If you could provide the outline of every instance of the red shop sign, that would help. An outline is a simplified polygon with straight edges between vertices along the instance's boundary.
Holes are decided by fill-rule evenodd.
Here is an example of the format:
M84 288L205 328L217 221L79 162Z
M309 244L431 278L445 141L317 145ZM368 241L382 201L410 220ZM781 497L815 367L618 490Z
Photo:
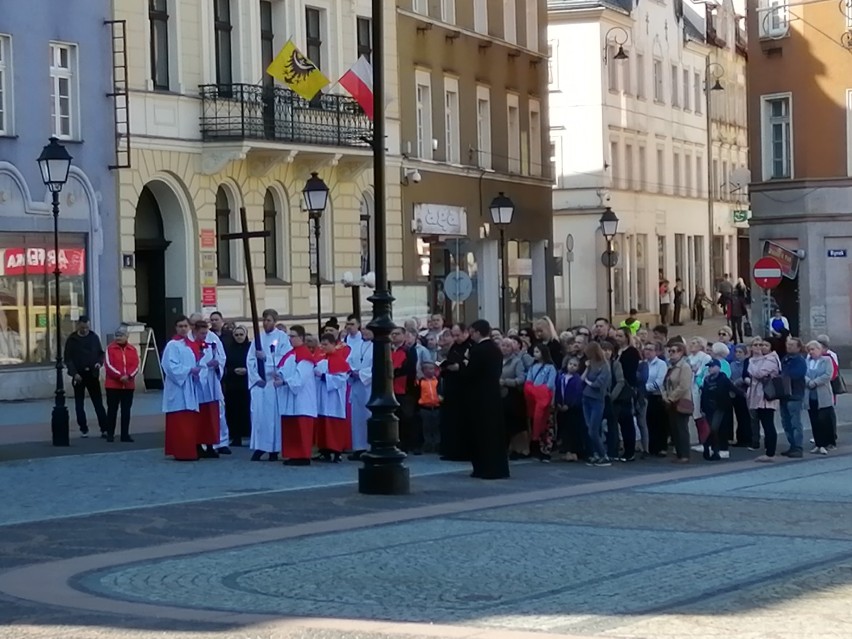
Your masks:
M53 273L55 266L55 253L53 249L33 248L28 249L18 248L5 249L3 261L5 275L10 276L29 274L39 275ZM59 249L59 269L62 274L72 276L81 276L85 274L85 249Z

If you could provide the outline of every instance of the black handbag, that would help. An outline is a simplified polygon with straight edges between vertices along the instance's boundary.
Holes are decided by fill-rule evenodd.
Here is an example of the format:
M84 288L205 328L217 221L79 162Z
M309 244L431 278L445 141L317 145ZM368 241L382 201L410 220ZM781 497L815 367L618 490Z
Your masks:
M847 393L847 386L845 380L842 375L839 374L830 382L832 391L835 396L845 394Z
M780 400L789 398L792 393L791 386L791 381L788 376L782 375L780 376L771 378L763 381L764 398L769 401Z
M743 322L743 333L744 337L753 337L753 328L752 324L748 318L745 318Z

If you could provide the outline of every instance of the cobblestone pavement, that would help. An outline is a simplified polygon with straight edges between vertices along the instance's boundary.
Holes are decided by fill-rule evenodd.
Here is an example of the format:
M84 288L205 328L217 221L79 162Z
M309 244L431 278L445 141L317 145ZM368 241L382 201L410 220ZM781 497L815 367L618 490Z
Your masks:
M313 474L290 477L279 464L252 464L236 459L184 464L162 461L154 451L37 460L0 465L0 481L13 488L0 513L0 637L98 639L157 637L169 639L401 639L405 637L622 637L717 637L834 639L849 636L852 625L852 460L850 447L829 458L759 465L739 449L730 463L696 464L681 468L657 460L602 469L572 464L515 464L510 482L476 482L465 471L429 458L412 459L414 494L400 497L365 497L353 490L354 464L299 469ZM183 503L167 503L176 494Z

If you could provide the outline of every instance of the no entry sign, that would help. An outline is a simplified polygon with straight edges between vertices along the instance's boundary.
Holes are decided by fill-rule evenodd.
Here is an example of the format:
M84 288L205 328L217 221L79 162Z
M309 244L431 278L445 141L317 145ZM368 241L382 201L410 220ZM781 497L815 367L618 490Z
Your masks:
M781 265L775 258L766 256L759 259L755 262L753 269L753 279L758 286L764 289L772 289L778 286L782 280L782 272Z

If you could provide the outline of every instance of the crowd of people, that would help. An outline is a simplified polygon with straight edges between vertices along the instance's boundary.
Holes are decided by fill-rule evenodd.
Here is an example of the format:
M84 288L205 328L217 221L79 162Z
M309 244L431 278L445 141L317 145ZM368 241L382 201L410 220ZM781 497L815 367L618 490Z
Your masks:
M599 317L591 327L577 326L559 333L545 316L529 327L502 332L480 319L469 327L459 322L445 328L443 316L433 314L424 328L413 318L391 331L391 357L401 450L413 455L435 454L446 460L474 462L473 477L508 478L508 459L561 460L603 466L650 457L671 457L675 463L688 463L693 449L710 462L729 458L732 445L762 452L755 461L771 462L779 455L775 419L779 415L788 444L780 455L803 457L803 413L807 414L813 433L812 454L827 455L837 444L835 396L846 391L836 356L824 334L806 343L790 335L788 322L776 317L768 336L736 341L732 326L722 325L713 344L701 337L671 336L665 323L648 330L632 315L617 327ZM215 311L206 322L200 314L178 319L175 336L163 350L161 363L164 376L163 410L166 414L166 454L180 460L215 458L247 443L254 461L279 461L294 466L359 459L366 450L373 353L372 333L352 314L342 328L332 317L317 338L298 325L285 327L274 310L267 309L258 340L250 340L247 328L229 323ZM104 437L113 440L117 410L122 410L121 440L129 440L129 413L139 358L122 329L105 354L84 322L65 350L75 387L88 388L94 397L97 368L106 362L109 411L97 410ZM77 415L84 415L80 390Z

